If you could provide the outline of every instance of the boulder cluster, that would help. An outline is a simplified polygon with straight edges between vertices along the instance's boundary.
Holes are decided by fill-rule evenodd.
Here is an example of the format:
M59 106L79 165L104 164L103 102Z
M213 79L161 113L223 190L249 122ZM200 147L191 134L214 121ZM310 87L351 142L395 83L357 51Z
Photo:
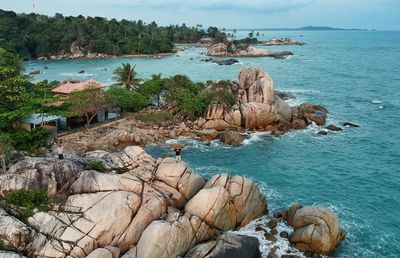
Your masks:
M232 107L225 104L210 104L204 116L196 121L197 125L204 129L213 129L220 131L242 128L260 131L272 131L273 134L280 135L291 129L303 129L312 123L324 126L328 112L324 107L308 103L304 103L295 107L290 107L281 97L283 93L275 92L272 78L265 72L256 68L245 68L240 71L238 82L231 85L236 102Z
M257 186L247 178L225 174L217 174L208 181L194 172L183 162L175 162L173 158L155 159L136 146L130 146L119 152L94 151L62 161L49 158L28 158L13 165L8 172L0 175L0 199L4 199L16 190L44 190L51 198L64 196L64 201L48 205L48 211L35 211L26 224L11 215L16 211L5 202L0 200L0 241L13 251L0 251L0 257L32 257L55 258L103 258L195 258L238 257L261 258L259 240L254 237L228 232L245 226L253 220L267 214L267 201ZM295 248L302 251L318 254L329 254L343 238L344 233L340 228L336 215L326 208L317 206L307 207L296 205L276 216L286 219L288 224L294 228L294 233L286 236ZM270 241L276 241L275 237L277 220L268 222L271 233L266 232L265 237ZM103 172L88 169L88 165L94 160L102 162Z
M293 53L289 51L271 51L266 49L249 46L243 49L235 47L234 45L225 43L218 43L210 46L207 50L206 55L211 56L235 57L266 57L281 58L285 58L288 56L293 55Z

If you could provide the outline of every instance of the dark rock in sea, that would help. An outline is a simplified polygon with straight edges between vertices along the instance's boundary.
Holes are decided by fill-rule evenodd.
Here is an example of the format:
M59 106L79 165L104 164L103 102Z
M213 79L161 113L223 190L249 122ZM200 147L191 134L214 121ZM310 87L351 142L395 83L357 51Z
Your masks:
M41 71L39 70L34 70L29 73L32 75L36 75L41 73Z
M275 253L279 248L278 246L274 246L274 248L273 246L267 256L267 258L279 258L279 256Z
M343 126L348 127L354 127L352 128L361 127L359 125L351 123L352 122L345 122L344 121Z
M272 234L267 232L265 233L264 234L265 239L272 242L276 242L277 240L277 238Z
M48 69L48 67L46 66L44 66L44 69Z
M324 136L328 134L326 131L320 131L316 134L319 136Z
M193 56L192 58L191 56L190 60L194 60Z
M284 59L291 55L293 55L293 52L287 51L282 51L280 52L275 52L270 54L270 58L271 57L278 59Z
M236 63L238 63L240 62L236 59L228 59L224 60L220 63L218 64L221 65L232 65Z
M86 71L82 70L77 73L81 74L86 73L84 72Z
M209 62L213 61L213 58L206 58L205 59L201 59L199 60L205 62Z
M279 237L285 238L289 238L289 233L286 231L282 231L279 235L281 236Z
M279 96L282 100L296 99L296 96L291 93L287 92L279 91L275 90L275 95Z
M300 256L291 254L290 255L288 254L284 254L286 255L282 255L281 258L302 258Z
M277 224L278 224L278 220L276 218L272 218L268 223L269 224L267 224L270 229L276 228Z
M245 137L243 134L231 131L226 131L220 135L220 141L226 144L236 146L240 145L243 141L244 141Z
M234 234L232 233L226 233L218 236L216 240L204 243L199 244L195 246L189 250L185 257L190 258L203 258L207 257L218 258L240 258L244 257L249 258L261 258L261 254L259 248L259 242L257 238L248 236Z
M327 128L328 130L333 131L342 131L343 129L332 124L330 125L328 125Z
M271 229L271 234L276 235L277 235L278 232L276 228L272 228L274 229Z

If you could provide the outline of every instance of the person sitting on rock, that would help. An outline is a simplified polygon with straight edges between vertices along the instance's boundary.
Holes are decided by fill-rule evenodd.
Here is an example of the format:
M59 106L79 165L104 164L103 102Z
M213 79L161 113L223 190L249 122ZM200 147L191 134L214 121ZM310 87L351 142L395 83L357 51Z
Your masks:
M175 145L173 148L174 152L175 150L176 158L176 162L182 161L181 160L181 152L183 149L184 148L180 145Z

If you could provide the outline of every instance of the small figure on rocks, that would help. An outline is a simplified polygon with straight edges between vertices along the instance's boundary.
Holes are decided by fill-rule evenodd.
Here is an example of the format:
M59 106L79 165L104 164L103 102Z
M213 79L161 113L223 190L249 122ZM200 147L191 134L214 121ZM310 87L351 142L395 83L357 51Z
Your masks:
M61 160L65 159L64 158L63 151L64 153L63 148L62 142L58 142L56 145L56 151L58 155L58 159Z
M175 151L176 157L176 162L182 161L181 160L181 153L183 149L183 146L178 144L177 144L173 146L173 150Z

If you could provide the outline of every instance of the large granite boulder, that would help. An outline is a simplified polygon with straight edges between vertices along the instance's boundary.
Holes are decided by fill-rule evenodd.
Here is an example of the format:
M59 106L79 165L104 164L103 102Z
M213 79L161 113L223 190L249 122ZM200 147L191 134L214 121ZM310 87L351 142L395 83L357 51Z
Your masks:
M51 158L28 158L19 162L12 166L6 174L0 174L0 197L4 198L12 192L16 190L41 190L46 191L50 195L54 195L62 191L65 185L67 185L69 181L79 174L83 169L81 165L75 161L66 159L66 160L61 161Z
M188 251L188 253L183 257L188 258L244 258L242 257L251 258L261 258L261 255L259 247L259 242L257 238L248 236L234 234L232 233L225 233L215 238L217 239L211 241L199 244Z
M30 228L23 223L17 219L11 216L4 210L0 207L0 240L8 247L18 251L22 251L28 244L32 240L31 237L32 232Z
M242 116L242 123L246 129L260 130L264 130L275 121L277 112L274 106L266 104L253 102L248 102L250 103L245 103L240 105L241 112Z
M231 177L226 174L220 174L215 176L207 182L206 186L195 195L185 206L185 212L196 216L209 225L220 230L230 230L235 228L244 226L252 220L263 215L266 211L267 205L266 199L262 195L260 191L252 181L240 176L235 176Z
M265 57L284 58L290 55L293 55L293 53L289 51L277 51L279 52L272 51L262 48L257 48L250 46L243 49L234 47L236 46L229 45L225 43L216 43L218 44L211 45L208 49L206 53L209 56L219 56L242 57Z
M220 141L226 144L236 146L240 145L246 138L246 136L240 133L231 131L227 131L222 133L221 134L219 137Z
M160 258L181 257L191 248L197 243L207 240L215 236L218 232L218 230L212 229L205 223L201 221L198 217L187 214L182 215L178 213L174 213L169 215L166 220L158 220L151 223L143 233L136 247L134 247L135 251L129 251L136 254L132 257L141 258Z
M272 105L274 100L274 84L272 78L268 74L261 70L256 68L245 68L240 71L239 78L239 83L238 98L240 103L245 103L252 102L261 103L265 104Z
M285 215L287 219L288 224L294 228L294 232L290 235L289 240L295 247L301 251L308 251L319 254L327 255L331 253L345 236L345 232L340 227L339 221L336 215L330 209L320 206L311 206L303 207L297 204L288 209Z

